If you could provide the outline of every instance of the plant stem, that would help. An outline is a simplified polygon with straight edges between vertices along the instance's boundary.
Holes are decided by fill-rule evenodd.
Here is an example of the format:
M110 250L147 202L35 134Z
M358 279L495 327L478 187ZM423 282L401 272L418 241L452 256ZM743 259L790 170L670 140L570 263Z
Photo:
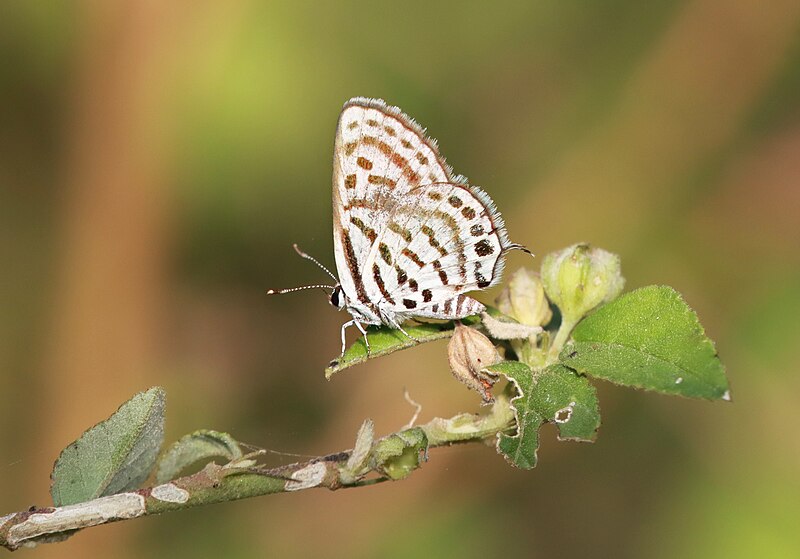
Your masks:
M550 348L548 356L549 357L548 361L551 363L556 361L563 347L569 338L572 331L577 324L578 321L562 318L562 321Z
M376 441L372 447L375 455L369 466L352 482L344 483L342 476L352 451L348 450L298 463L272 468L258 467L237 467L234 462L224 467L212 462L196 474L179 478L164 484L103 497L77 504L26 510L0 517L0 546L13 550L23 546L31 547L41 543L52 543L65 540L78 530L107 523L190 508L196 506L230 501L264 495L322 487L332 490L350 487L362 487L389 480L387 465L395 456L376 456L380 442L395 437L404 440L412 439L411 433L424 433L425 447L411 447L415 452L423 451L426 457L429 448L469 442L482 442L512 428L514 424L514 417L506 395L499 395L489 414L460 414L451 418L436 418L422 426L399 431ZM409 471L420 467L417 460Z

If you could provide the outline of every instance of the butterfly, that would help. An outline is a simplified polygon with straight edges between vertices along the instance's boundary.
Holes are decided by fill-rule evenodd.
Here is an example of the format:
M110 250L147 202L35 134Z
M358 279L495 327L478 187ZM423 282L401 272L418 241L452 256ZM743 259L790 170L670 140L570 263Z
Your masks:
M335 139L333 163L333 235L335 260L338 278L312 257L295 248L300 256L313 261L335 279L335 286L317 285L267 292L280 293L318 287L330 289L330 303L339 310L346 309L352 319L341 328L342 354L346 349L345 332L353 324L363 334L368 353L369 345L365 326L382 324L401 331L411 339L401 324L410 318L458 319L484 312L485 306L465 293L490 287L500 282L506 251L527 248L509 241L503 220L490 197L478 187L469 185L465 177L456 175L439 152L436 141L428 137L422 127L396 107L389 106L382 100L357 97L345 103L339 118Z

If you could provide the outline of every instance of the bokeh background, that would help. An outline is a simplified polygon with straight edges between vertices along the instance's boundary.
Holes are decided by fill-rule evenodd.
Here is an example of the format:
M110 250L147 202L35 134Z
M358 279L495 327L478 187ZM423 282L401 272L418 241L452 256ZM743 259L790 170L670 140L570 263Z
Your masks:
M288 453L319 454L350 447L361 420L372 417L380 434L396 430L411 417L402 388L423 404L422 420L477 409L477 398L449 376L443 342L390 356L324 381L323 367L339 351L339 326L344 320L318 291L268 298L264 290L326 280L318 269L293 254L293 241L332 266L330 179L334 128L341 104L354 95L386 98L427 126L454 167L490 192L505 216L511 236L541 255L581 240L620 253L629 288L662 282L676 287L696 310L729 369L733 404L687 401L598 384L604 423L596 444L556 443L553 429L545 428L538 468L516 472L491 450L478 445L434 451L430 462L404 482L346 491L279 495L91 529L64 543L21 552L39 557L491 557L501 553L529 557L800 557L800 374L800 3L720 0L565 2L559 0L476 2L167 2L124 0L70 2L3 1L0 11L0 514L49 503L48 473L60 449L138 390L160 384L168 390L168 441L200 427L228 430L241 440ZM523 254L510 255L510 269L529 263Z

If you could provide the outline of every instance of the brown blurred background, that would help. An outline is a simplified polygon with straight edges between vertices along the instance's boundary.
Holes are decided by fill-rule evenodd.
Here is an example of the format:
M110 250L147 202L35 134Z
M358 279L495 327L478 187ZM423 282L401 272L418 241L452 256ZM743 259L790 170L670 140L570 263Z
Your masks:
M423 420L476 409L477 398L449 377L442 342L381 359L325 382L322 368L339 350L339 325L344 321L317 291L269 299L264 290L325 280L318 269L294 256L293 241L332 266L330 179L334 127L342 102L356 95L386 98L427 126L454 167L490 192L505 216L511 236L540 255L583 239L620 254L629 288L660 282L676 287L695 308L728 367L735 402L711 404L647 394L598 383L604 422L597 444L555 443L553 429L545 429L540 465L531 472L514 471L488 447L441 449L408 481L356 490L279 495L87 530L65 543L21 552L39 557L487 557L513 553L524 557L800 557L800 374L800 3L719 0L568 2L557 1L312 3L148 1L18 2L0 4L0 514L49 503L48 474L59 450L137 391L158 384L168 389L168 440L202 427L226 430L241 440L290 453L319 454L349 447L361 420L372 416L380 434L396 430L411 417L402 388L423 404ZM529 262L514 253L510 269Z

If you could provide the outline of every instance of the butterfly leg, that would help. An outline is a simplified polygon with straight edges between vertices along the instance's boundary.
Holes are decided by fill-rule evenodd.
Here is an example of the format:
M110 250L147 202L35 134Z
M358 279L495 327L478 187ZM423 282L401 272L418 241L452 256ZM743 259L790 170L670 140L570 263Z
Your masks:
M396 329L401 331L406 337L418 343L421 343L421 340L418 339L413 336L412 336L397 322L393 320L392 321L391 326Z
M346 348L346 329L350 326L356 323L354 319L343 324L341 330L341 336L342 348L341 355L344 355Z
M364 337L368 357L370 353L370 348L368 340L367 333L365 329L359 321L354 319L349 321L342 325L341 332L342 350L341 354L344 355L346 348L346 337L345 333L346 329L350 326L355 325Z
M365 346L366 344L367 357L371 356L370 355L370 347L366 330L361 323L356 320L353 321L353 322L362 334L364 338Z

